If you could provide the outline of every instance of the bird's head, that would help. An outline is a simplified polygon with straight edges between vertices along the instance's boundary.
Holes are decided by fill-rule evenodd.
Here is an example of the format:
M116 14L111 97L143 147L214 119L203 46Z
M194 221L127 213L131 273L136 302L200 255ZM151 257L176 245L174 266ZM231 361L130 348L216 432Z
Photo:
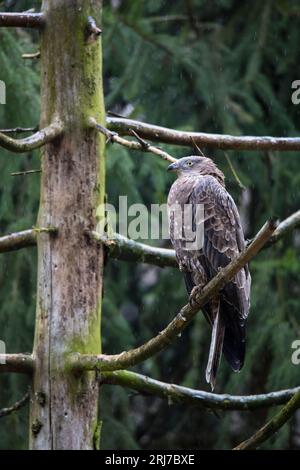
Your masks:
M210 158L199 156L189 156L180 159L168 166L167 171L177 172L178 176L187 175L199 176L200 175L204 176L209 175L215 177L224 187L224 182L225 178L224 175Z

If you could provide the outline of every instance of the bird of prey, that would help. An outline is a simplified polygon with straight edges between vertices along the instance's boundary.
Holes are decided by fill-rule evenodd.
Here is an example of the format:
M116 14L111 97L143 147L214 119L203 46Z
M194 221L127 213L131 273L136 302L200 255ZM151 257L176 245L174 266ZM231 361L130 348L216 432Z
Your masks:
M245 246L244 236L238 211L234 201L225 188L225 176L210 158L195 156L189 156L178 160L167 167L169 171L177 172L178 177L171 187L168 198L168 203L170 227L170 238L175 250L179 267L183 274L189 296L196 285L202 288L216 275L219 269L226 266ZM248 266L244 266L235 276L212 300L201 308L212 329L211 343L206 371L206 379L213 391L215 385L217 372L222 352L233 370L240 371L244 363L245 353L245 329L250 306L250 296L251 278ZM196 233L198 224L202 224L202 236L201 243L194 243L191 250L191 240L190 233ZM197 207L202 207L202 219L197 216ZM179 217L174 207L183 209ZM182 216L189 207L190 217Z

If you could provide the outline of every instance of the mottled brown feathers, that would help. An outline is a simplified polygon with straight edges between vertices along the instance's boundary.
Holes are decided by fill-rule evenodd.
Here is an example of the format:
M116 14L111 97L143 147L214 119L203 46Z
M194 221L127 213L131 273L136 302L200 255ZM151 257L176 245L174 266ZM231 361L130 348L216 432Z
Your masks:
M239 215L237 208L232 198L225 189L224 176L211 159L204 157L197 157L193 156L183 158L169 166L170 170L178 172L178 178L173 184L169 192L168 203L170 211L170 237L175 250L180 268L183 273L188 293L197 285L204 286L217 273L218 269L227 265L245 246L244 237ZM245 328L250 305L250 293L251 279L248 266L245 266L219 294L218 298L210 302L202 309L207 319L213 328L211 345L206 374L207 379L213 389L222 350L233 370L238 371L243 367L245 352ZM182 206L189 204L192 208L192 220L193 230L200 222L195 217L197 205L203 204L204 210L204 230L203 245L195 250L190 250L184 237L187 231L186 221L182 218L177 219L171 209L176 204ZM182 238L175 237L177 225L181 225L182 233Z

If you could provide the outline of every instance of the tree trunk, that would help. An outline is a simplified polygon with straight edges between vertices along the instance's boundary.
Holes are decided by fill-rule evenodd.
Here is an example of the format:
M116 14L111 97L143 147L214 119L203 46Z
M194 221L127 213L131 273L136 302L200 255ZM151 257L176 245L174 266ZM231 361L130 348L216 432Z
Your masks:
M94 230L101 215L101 205L104 200L105 170L103 137L87 125L88 118L93 115L99 123L104 121L104 106L103 102L101 40L96 34L88 34L89 17L93 17L99 27L102 4L102 0L44 0L42 10L46 16L46 25L41 34L41 128L47 126L57 116L63 121L65 131L62 137L44 147L42 157L41 192L38 227L52 226L57 228L57 233L39 233L38 238L38 279L36 324L34 350L36 365L33 381L33 398L31 403L30 434L30 448L35 449L91 449L98 446L98 385L95 371L74 376L66 365L66 356L68 352L101 353L100 328L103 264L103 248L85 235L85 229Z

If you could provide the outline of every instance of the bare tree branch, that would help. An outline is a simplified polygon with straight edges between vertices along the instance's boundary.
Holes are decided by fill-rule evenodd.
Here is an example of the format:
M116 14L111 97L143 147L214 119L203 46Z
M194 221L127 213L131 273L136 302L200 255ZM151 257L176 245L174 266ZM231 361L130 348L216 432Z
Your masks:
M288 151L295 151L300 149L300 138L296 137L292 138L275 137L267 136L235 136L220 134L213 134L198 132L192 132L180 131L137 121L123 118L113 117L107 117L107 125L110 130L116 132L120 135L130 135L132 130L138 133L140 137L155 141L179 145L191 147L191 137L200 147L203 146L213 148L232 150L265 150Z
M26 53L22 54L22 58L26 60L29 59L39 59L41 55L40 52L41 51L38 51L34 53Z
M36 246L36 237L38 233L56 233L57 229L54 227L35 227L32 229L9 234L0 238L0 253L15 251L27 247Z
M6 149L16 153L22 153L30 151L36 149L49 142L53 140L62 134L63 130L62 123L58 120L56 120L46 128L39 131L28 137L21 139L14 139L0 132L0 146Z
M96 122L95 118L90 118L89 124L107 137L107 142L115 142L132 150L136 150L153 153L161 158L170 162L174 162L177 160L168 153L141 140L136 131L135 132L135 137L139 140L138 142L132 141L127 140L119 136L116 132L112 132ZM132 135L132 130L130 130L129 134Z
M0 238L0 253L2 253L19 250L25 247L30 247L36 245L36 234L33 229L23 231L9 234Z
M30 394L28 391L22 398L13 405L10 407L0 409L0 418L8 415L11 414L16 411L23 407L29 400L30 396Z
M283 408L267 423L252 436L251 437L234 448L234 450L246 450L255 449L277 432L293 415L300 406L300 391L299 389Z
M13 176L25 176L35 174L41 173L41 169L36 169L32 170L27 170L18 172L14 172L9 175Z
M109 238L105 235L101 236L98 232L92 232L90 234L91 238L101 242L109 249L109 257L131 262L136 262L152 264L161 267L165 267L169 266L174 267L178 267L178 265L174 250L170 249L155 247L145 244L137 242L119 234L114 234L113 238ZM0 251L1 249L1 238L0 240Z
M238 410L245 411L276 406L286 403L296 393L300 391L300 387L263 394L242 396L237 396L226 394L217 394L209 392L201 391L156 380L149 377L131 371L121 370L122 371L102 372L100 380L101 384L107 384L118 385L129 388L148 395L153 395L170 400L174 403L181 403L188 404L215 410Z
M30 132L37 132L38 130L38 126L34 127L26 128L20 127L5 129L0 129L0 133L5 134L25 133Z
M289 233L296 228L300 228L300 210L298 210L298 211L294 213L280 223L273 235L270 239L266 246L267 247L271 246L272 245L277 242Z
M13 372L27 374L31 374L34 368L34 360L31 354L24 354L18 353L20 354L0 354L0 372Z
M92 238L105 244L109 250L109 255L114 259L118 259L130 262L140 262L155 265L161 267L178 267L174 250L170 249L155 247L134 241L126 237L116 233L113 238L109 238L105 235L101 236L98 232L93 231L86 233ZM36 230L31 229L6 235L0 238L0 253L9 252L36 245ZM262 249L269 247L280 240L295 228L300 228L300 210L299 210L280 223L270 239ZM45 228L44 231L49 231L49 228ZM43 229L38 230L43 231Z
M104 371L124 369L135 365L151 357L165 348L173 341L175 340L191 321L202 306L206 304L212 297L230 281L238 271L254 257L270 238L276 227L276 223L270 219L262 228L248 247L244 250L224 268L222 268L214 278L202 289L194 288L188 304L182 307L180 311L167 327L156 336L138 348L113 355L107 355L103 354L97 355L82 354L76 353L70 354L69 362L71 367L75 370L99 370Z
M43 13L28 13L0 13L0 27L15 27L36 28L42 28L45 23L45 19Z

